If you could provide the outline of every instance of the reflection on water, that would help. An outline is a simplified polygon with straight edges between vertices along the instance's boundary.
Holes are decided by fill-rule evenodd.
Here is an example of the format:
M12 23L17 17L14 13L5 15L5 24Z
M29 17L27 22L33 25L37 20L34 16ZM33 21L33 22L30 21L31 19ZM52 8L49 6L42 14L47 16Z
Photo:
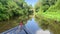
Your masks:
M36 34L50 34L49 30L45 30L45 31L41 29L37 31Z
M30 19L26 25L27 29L33 34L50 34L49 30L45 30L45 31L41 29L35 21L33 17L31 21Z
M29 30L31 32L34 34L35 34L35 32L39 29L40 29L37 24L34 20L34 19L30 20L29 20L27 24L26 25L26 26Z
M26 34L26 32L27 32L28 34L50 34L49 30L45 30L45 31L43 30L38 26L38 24L35 22L34 18L32 18L32 20L30 20L27 23L24 27L25 31L24 30L20 31L19 26L16 27L10 30L8 30L9 31L3 32L2 34ZM27 31L25 32L25 31ZM25 27L26 26L26 27Z

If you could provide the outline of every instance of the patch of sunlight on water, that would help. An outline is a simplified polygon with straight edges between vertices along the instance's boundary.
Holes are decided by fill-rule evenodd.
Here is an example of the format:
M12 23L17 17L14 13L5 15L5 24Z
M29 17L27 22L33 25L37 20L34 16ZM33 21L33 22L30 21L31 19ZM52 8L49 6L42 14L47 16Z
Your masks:
M45 30L45 31L41 29L37 31L36 34L50 34L50 31L49 30Z

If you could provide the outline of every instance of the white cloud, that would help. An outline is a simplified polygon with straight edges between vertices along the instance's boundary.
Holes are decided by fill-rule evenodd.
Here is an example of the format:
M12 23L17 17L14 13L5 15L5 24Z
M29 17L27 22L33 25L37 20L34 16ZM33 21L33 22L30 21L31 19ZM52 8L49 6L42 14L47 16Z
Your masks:
M38 34L49 34L51 33L47 30L43 31L45 30L39 30L35 33Z

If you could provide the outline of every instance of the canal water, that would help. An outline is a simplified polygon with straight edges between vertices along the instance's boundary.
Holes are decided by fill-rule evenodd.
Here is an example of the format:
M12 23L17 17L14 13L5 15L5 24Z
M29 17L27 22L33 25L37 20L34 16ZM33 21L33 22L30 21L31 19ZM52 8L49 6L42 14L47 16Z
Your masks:
M24 28L25 28L26 32L24 31L25 30L20 31L19 26L17 26L14 28L9 30L2 33L0 34L26 34L27 31L28 34L51 34L49 30L44 30L39 27L37 23L34 19L33 17L32 19L28 21Z
M30 19L27 24L26 25L26 26L31 33L34 34L51 34L49 30L44 30L39 27L37 23L34 19L33 17L31 21Z

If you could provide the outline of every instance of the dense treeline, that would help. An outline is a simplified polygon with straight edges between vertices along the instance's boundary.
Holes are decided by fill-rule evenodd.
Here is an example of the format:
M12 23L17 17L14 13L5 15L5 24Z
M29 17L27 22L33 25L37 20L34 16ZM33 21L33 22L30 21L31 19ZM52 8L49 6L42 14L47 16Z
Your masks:
M49 30L54 34L60 34L60 26L59 28L60 24L60 0L47 0L51 2L48 2L44 3L46 2L44 2L45 0L44 1L42 0L41 0L42 2L43 3L39 3L41 4L37 14L36 15L36 19L40 27L41 27L45 30L48 29ZM49 3L47 4L45 3L47 3Z
M30 9L31 9L30 5L29 7L26 2L23 1L25 0L20 1L22 0L0 0L0 21L6 20L10 20L8 19L13 18L19 16L21 17L22 15L22 17L25 16L26 16L27 19L29 15L33 13L32 12ZM31 13L30 14L30 12L31 12Z
M40 12L42 12L43 11L44 12L49 9L50 6L55 5L55 4L57 0L40 0L36 3L35 8L37 13L38 12L40 11L38 10L42 10Z
M0 32L7 30L18 25L19 23L19 22L23 21L24 25L27 21L28 20L32 17L30 16L33 15L33 11L31 10L32 8L32 6L28 6L26 2L24 1L26 0L0 0Z
M28 20L33 16L30 16L34 14L35 16L36 21L38 22L39 26L45 30L45 29L49 29L52 33L53 31L53 34L60 34L60 26L59 28L60 24L60 0L40 0L36 3L35 8L34 6L35 10L31 10L34 8L31 6L28 6L26 2L24 1L26 0L0 0L0 32L7 30L18 25L20 21L23 21L24 23L24 25L27 21ZM32 12L35 11L35 13ZM8 27L8 25L9 25L9 26Z

